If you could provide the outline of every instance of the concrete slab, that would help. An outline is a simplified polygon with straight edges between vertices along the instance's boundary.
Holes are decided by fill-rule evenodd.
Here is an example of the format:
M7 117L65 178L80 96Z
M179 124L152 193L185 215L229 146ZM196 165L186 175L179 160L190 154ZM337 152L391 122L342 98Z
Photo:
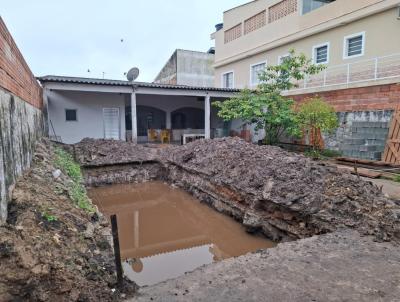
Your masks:
M323 302L334 301L400 301L400 251L398 247L390 243L377 243L370 237L362 237L355 231L346 230L330 234L282 244L275 248L206 266L177 279L164 282L157 285L140 289L138 296L129 302L150 301L231 301L293 301L302 302L319 301Z
M383 191L389 198L397 200L400 200L400 183L384 179L378 179L362 178L367 181L371 181L375 184L380 187L381 185Z

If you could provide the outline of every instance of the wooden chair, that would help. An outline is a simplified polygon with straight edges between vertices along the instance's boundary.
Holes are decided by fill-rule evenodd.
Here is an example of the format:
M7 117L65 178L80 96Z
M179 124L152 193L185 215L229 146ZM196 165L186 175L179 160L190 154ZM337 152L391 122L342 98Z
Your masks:
M148 142L156 142L160 139L159 138L157 130L153 129L148 129Z
M169 143L170 145L171 141L171 130L169 129L162 129L160 135L161 143Z

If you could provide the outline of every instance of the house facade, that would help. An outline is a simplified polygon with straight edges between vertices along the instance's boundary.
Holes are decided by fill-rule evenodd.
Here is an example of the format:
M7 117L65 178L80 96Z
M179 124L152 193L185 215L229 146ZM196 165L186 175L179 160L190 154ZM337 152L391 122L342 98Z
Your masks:
M214 52L212 48L207 52L192 51L188 50L177 49L173 54L159 73L153 83L165 84L182 85L205 87L214 87L214 70L213 66L214 60Z
M212 101L222 101L233 96L238 90L229 89L176 85L83 78L55 76L47 76L38 78L44 89L44 99L48 110L49 135L51 139L69 144L76 143L87 137L91 138L125 140L142 143L153 142L162 143L161 133L168 133L167 143L181 143L183 137L199 137L210 138L226 136L230 134L230 124L223 121L217 116L216 108L212 106Z
M236 88L254 88L258 83L258 73L268 65L280 64L292 48L298 53L303 53L317 64L323 64L328 67L319 74L298 83L298 87L285 93L299 102L316 94L323 97L334 106L340 117L341 126L336 135L326 138L327 147L340 150L347 156L374 159L378 159L383 150L392 114L400 102L400 89L398 84L400 80L400 36L398 32L400 24L400 0L359 0L355 1L341 0L256 0L224 12L222 28L211 35L215 42L215 87Z

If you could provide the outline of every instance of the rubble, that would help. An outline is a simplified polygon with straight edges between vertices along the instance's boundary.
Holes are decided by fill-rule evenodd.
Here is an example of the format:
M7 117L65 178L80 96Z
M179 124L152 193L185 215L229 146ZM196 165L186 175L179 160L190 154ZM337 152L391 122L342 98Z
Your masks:
M81 158L97 150L104 154L100 165L86 169L86 180L88 185L109 183L159 179L184 189L216 209L233 217L248 227L249 231L264 233L267 237L276 241L293 240L331 232L344 227L358 230L362 234L375 236L378 241L400 240L399 206L396 202L386 198L378 187L369 182L322 162L314 161L302 155L285 151L279 147L252 145L238 138L222 138L211 140L201 140L182 146L173 146L166 148L150 148L142 146L132 147L130 143L118 142L118 151L113 140L108 147L106 141L86 140L74 147L77 157Z
M131 297L136 287L133 283L126 281L125 286L121 291L112 292L116 283L114 259L110 238L111 234L107 220L99 213L89 213L76 207L69 198L66 185L72 180L62 173L53 173L58 170L53 166L53 150L49 142L45 141L38 144L32 168L17 182L9 208L9 216L6 224L0 226L0 301L120 301L122 293Z

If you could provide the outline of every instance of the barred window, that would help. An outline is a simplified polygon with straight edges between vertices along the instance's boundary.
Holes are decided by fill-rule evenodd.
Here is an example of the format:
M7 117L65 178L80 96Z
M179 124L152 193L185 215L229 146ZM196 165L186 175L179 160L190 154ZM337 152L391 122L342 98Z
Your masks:
M284 0L272 6L268 9L268 22L271 23L282 18L291 14L297 11L297 8L298 4L297 0Z
M224 32L224 38L225 44L230 42L242 36L242 25L241 23Z
M264 10L258 14L248 19L244 22L244 34L247 34L260 28L266 25L266 11Z
M345 38L345 50L344 57L347 58L357 56L362 56L364 53L365 33L359 33L361 34L356 34Z
M329 45L327 44L323 44L325 45L315 46L314 49L313 57L314 59L314 63L319 64L324 64L328 63L329 59Z

